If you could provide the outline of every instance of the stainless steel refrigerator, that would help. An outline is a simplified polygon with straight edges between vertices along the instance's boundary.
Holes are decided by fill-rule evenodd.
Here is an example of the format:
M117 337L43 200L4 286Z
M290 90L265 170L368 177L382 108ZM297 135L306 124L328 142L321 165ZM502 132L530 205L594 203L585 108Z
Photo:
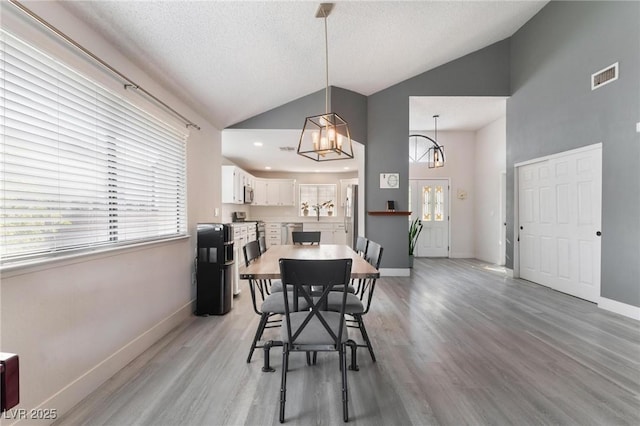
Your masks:
M358 185L349 184L346 188L346 194L344 194L344 215L345 231L347 235L347 243L351 248L355 249L358 235Z

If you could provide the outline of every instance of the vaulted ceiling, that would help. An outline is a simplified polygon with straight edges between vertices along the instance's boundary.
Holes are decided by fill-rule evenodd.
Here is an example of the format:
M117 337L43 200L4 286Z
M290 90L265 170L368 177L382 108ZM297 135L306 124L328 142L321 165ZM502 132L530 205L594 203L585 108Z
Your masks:
M322 19L314 18L319 2L313 1L62 1L64 7L100 33L132 61L158 81L179 95L184 102L198 111L220 129L321 89L325 86L324 29ZM342 1L336 3L328 19L329 57L329 79L331 85L368 95L510 36L545 5L545 1Z

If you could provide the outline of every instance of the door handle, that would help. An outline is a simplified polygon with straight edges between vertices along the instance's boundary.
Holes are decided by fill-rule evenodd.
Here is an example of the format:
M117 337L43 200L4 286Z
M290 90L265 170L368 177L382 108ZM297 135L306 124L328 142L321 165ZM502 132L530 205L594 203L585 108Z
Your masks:
M520 226L520 230L523 230L523 226Z
M597 231L596 234L596 236L600 237L602 235L601 231Z

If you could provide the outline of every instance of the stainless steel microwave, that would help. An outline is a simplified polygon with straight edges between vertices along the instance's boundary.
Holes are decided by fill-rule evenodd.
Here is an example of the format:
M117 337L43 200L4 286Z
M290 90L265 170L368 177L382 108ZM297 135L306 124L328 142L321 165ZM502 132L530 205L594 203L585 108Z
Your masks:
M250 204L253 202L254 198L254 189L249 186L244 186L244 203L246 204Z

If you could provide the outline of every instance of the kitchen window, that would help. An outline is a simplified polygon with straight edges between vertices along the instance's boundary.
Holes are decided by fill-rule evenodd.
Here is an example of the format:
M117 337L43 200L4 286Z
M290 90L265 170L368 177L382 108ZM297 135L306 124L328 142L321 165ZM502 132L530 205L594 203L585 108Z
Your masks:
M45 53L27 44L4 31L0 31L0 118L0 254L3 264L73 252L93 251L97 248L137 243L186 235L186 132L167 124L71 69Z
M300 209L299 216L333 216L335 210L337 189L337 184L299 184L299 191Z

